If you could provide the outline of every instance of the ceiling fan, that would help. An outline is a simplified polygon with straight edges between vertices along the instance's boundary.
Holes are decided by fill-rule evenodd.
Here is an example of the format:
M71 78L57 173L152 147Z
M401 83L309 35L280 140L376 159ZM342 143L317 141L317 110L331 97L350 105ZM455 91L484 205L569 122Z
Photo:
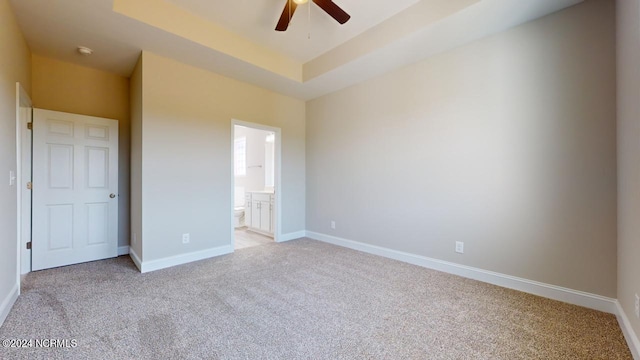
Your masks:
M331 0L311 0L317 5L338 22L342 24L346 23L350 19L350 15L343 10ZM286 31L289 25L289 23L298 5L304 4L308 2L308 0L287 0L287 2L275 29L277 31Z

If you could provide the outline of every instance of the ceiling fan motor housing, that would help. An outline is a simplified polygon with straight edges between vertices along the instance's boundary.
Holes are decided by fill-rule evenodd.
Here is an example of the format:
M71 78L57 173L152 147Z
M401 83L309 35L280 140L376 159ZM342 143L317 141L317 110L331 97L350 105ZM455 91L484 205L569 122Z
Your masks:
M338 23L343 24L347 22L351 17L347 13L331 0L311 0L328 14L335 19ZM309 0L287 0L285 6L275 29L277 31L286 31L289 25L291 19L298 5L306 3Z

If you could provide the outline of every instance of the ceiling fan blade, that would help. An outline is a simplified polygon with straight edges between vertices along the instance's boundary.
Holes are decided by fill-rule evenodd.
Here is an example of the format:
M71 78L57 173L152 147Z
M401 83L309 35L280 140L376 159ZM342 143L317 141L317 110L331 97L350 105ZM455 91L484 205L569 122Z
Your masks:
M348 14L332 1L330 0L312 0L316 4L337 21L341 24L346 23L350 19L350 15Z
M290 20L294 13L298 5L292 0L287 0L284 8L280 18L275 29L277 31L286 31L289 25Z

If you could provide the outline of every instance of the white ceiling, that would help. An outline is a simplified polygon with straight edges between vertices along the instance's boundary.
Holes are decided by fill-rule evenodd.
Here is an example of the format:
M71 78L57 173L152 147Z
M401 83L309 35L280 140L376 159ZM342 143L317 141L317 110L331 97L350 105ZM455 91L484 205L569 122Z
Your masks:
M334 0L353 17L346 25L340 25L313 4L311 40L307 38L306 5L299 7L287 32L279 33L273 30L286 0L11 0L19 24L33 53L119 74L128 77L143 49L194 66L218 73L301 99L311 99L354 84L452 48L577 4L583 0L444 0ZM126 6L139 6L142 16L155 16L159 7L173 7L170 18L152 18L154 22L113 10L118 1ZM295 68L293 77L265 64L277 62L278 58ZM216 44L226 35L229 43L247 50L243 55ZM85 58L75 51L79 44L95 49L94 55ZM189 20L200 25L181 32L181 26L190 26ZM218 28L227 30L217 32L214 42L209 35Z
M288 30L284 32L275 32L275 26L288 0L166 0L172 3L247 38L252 41L284 54L300 62L305 63L389 18L420 0L334 0L335 3L352 16L346 24L340 25L325 12L309 0L307 4L298 6L291 20Z

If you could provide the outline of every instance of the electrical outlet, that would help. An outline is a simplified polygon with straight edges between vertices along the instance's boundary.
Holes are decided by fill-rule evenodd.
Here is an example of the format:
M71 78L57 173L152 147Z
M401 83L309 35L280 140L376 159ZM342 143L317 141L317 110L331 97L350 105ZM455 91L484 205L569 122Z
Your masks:
M460 253L464 253L464 243L459 241L456 241L455 244L455 252Z
M637 318L640 318L640 298L638 294L635 294L635 314Z
M190 241L190 234L188 233L186 233L182 235L182 243L185 244L189 243Z
M336 223L335 221L331 221L330 225L331 227L331 229L336 229Z

